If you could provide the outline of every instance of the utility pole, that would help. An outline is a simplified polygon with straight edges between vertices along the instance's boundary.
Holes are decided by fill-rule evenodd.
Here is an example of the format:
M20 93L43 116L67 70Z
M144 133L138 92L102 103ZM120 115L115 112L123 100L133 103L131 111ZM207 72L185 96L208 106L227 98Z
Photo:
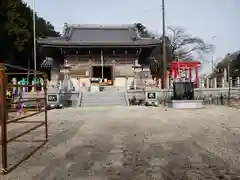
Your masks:
M165 25L165 0L162 0L162 23L163 39L162 45L163 49L163 64L162 62L163 66L162 68L163 70L163 88L167 88L168 87L167 83L168 81L166 80L167 76L167 58L166 54L167 56L166 51L166 40Z
M212 54L211 64L212 66L212 74L214 71L214 67L215 69L214 65L215 67L214 58L214 51ZM212 39L212 41L217 37L215 36L213 36Z
M212 69L212 74L214 71L214 57L212 55L211 63Z
M103 62L104 64L103 60L104 62L103 51L101 51L101 74L102 82L104 82L104 65Z
M228 76L228 105L230 105L230 101L231 91L231 64L232 60L229 53L228 55L228 68L227 72Z
M34 75L34 81L35 83L37 78L36 73L37 68L36 55L36 26L35 11L35 0L33 0L33 49L34 47L33 52L34 66L34 72L35 70Z
M30 71L28 71L27 80L27 85L31 84L29 83L29 79ZM30 59L28 59L28 69L30 69ZM29 92L29 87L27 87L27 92Z

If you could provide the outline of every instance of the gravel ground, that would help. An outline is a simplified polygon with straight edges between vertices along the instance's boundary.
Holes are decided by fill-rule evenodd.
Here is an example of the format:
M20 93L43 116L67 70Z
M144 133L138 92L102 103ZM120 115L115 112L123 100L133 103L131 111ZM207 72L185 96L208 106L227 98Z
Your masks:
M189 179L193 180L208 179L240 179L240 110L232 108L216 106L208 106L204 109L196 110L184 110L166 109L162 107L155 108L151 107L115 107L83 108L70 108L58 110L53 110L49 112L49 143L42 148L33 156L8 175L0 177L1 180L95 180L106 180L110 179L123 180L127 180L134 179L139 180L170 179ZM31 148L35 146L34 143L14 142L9 144L9 164L16 163L19 158L28 152ZM9 137L21 131L31 125L14 124L9 133ZM42 137L42 131L38 130L24 138L38 139ZM43 119L43 116L38 116L34 119Z

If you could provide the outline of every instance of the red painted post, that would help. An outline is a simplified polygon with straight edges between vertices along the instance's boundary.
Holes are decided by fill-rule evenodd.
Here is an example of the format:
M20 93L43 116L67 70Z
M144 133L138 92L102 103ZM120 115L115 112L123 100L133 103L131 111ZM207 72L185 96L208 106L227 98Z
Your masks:
M192 67L189 67L189 78L191 82L192 80Z
M198 88L199 82L199 76L198 69L198 65L195 66L195 71L196 75L195 73L196 77L196 81L195 79L196 84L196 88Z

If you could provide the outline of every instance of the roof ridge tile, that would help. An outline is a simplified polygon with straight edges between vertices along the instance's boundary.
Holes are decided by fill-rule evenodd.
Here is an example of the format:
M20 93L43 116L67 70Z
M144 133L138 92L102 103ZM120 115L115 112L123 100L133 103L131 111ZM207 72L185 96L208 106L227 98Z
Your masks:
M114 28L119 29L117 28L123 29L134 28L134 25L132 24L125 24L119 25L115 24L117 25L111 24L68 24L68 27L73 28L103 28L116 29Z

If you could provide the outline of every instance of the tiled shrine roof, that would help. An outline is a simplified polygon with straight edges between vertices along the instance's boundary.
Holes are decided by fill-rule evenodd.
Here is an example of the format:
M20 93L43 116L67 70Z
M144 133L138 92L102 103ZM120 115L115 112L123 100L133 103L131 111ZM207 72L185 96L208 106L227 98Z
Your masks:
M108 25L68 25L65 29L64 34L60 37L50 37L37 40L39 44L43 46L61 47L78 46L100 47L103 46L114 46L118 47L125 46L154 46L159 45L162 41L159 39L145 38L141 38L136 28L132 25L116 25L112 26Z
M50 57L46 57L46 59L42 62L41 67L47 68L51 68L53 66L54 60L54 59Z

